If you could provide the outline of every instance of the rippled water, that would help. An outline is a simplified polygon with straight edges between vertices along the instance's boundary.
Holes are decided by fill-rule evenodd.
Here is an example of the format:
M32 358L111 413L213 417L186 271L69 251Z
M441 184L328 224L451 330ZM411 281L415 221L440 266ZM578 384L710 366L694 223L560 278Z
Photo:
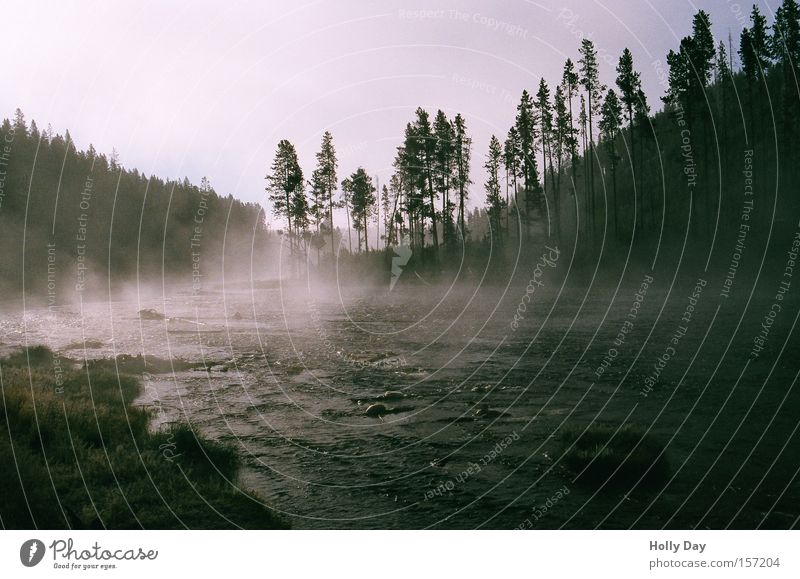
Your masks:
M138 401L155 409L155 427L185 417L204 434L236 446L247 464L237 484L253 489L297 528L517 527L527 521L537 527L618 527L787 525L798 494L795 458L768 469L785 446L795 450L797 396L789 391L798 363L759 361L737 382L756 321L734 333L742 313L756 317L768 302L756 300L746 309L723 308L710 290L649 397L641 396L642 384L679 323L690 289L653 286L617 355L600 378L595 372L627 317L638 282L589 294L585 289L541 288L515 328L511 324L525 290L521 288L401 286L394 289L318 291L300 285L207 292L198 297L178 292L159 299L71 306L52 312L39 308L2 317L4 349L43 342L74 359L140 354L206 363L207 369L144 375L145 395ZM676 477L665 489L647 494L582 488L559 463L559 435L565 426L584 427L594 421L617 425L626 421L647 426L666 444ZM794 310L781 321L785 336L776 328L774 359L782 342L796 348L789 333ZM165 313L167 320L140 320L137 312L147 307ZM397 411L377 418L365 413L373 402ZM382 400L386 391L400 392Z

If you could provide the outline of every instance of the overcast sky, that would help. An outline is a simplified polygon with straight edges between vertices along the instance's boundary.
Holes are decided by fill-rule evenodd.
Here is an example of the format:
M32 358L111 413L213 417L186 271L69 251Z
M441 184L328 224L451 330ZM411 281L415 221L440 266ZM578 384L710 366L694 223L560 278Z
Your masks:
M620 0L557 0L458 1L450 0L352 1L103 2L2 0L4 50L0 112L8 118L18 106L44 129L49 122L58 133L68 128L80 149L92 142L99 151L118 150L124 166L165 177L188 177L196 183L206 174L218 192L250 201L264 201L264 176L280 138L296 143L305 173L309 177L322 133L331 129L340 156L340 179L361 165L385 182L404 128L417 106L464 114L474 140L475 180L473 199L483 202L481 165L492 133L503 139L514 117L516 104L523 87L534 93L542 75L552 84L559 79L565 57L577 58L577 46L584 35L596 41L604 82L612 86L617 58L626 45L632 50L652 104L660 107L659 69L665 74L665 54L690 32L692 14L700 7L710 12L718 40L732 34L735 46L752 1ZM770 24L779 0L758 1Z

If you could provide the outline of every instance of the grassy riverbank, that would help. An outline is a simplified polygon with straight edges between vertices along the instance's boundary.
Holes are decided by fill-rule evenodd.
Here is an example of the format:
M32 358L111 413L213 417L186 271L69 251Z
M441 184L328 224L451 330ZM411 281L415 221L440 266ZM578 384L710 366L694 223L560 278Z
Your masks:
M262 504L256 496L238 489L235 483L240 461L234 450L198 436L188 425L175 426L168 432L149 433L150 411L131 404L142 390L136 378L107 372L99 367L73 371L71 360L55 360L47 348L36 347L0 360L2 394L0 401L0 525L4 528L106 528L113 529L236 528L284 528L288 525Z

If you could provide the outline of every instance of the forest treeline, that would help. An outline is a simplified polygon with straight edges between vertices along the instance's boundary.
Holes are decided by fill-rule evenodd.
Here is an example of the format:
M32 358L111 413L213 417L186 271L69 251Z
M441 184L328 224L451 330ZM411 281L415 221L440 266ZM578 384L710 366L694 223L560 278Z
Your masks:
M202 291L205 281L219 279L223 260L228 274L249 273L251 252L260 257L269 239L261 206L218 195L205 178L198 187L185 179L181 181L164 180L123 167L116 154L99 154L91 144L86 151L77 150L68 131L63 135L39 128L34 120L28 123L19 109L12 120L5 119L0 127L0 243L4 251L0 266L0 283L6 300L20 296L19 290L45 298L50 306L66 302L82 291L105 291L127 280L182 282Z
M490 245L496 257L538 241L553 240L591 262L601 247L626 247L634 240L636 252L690 240L720 240L737 228L746 190L758 198L749 217L755 221L796 227L797 197L790 184L797 183L800 104L796 67L800 54L800 11L796 0L783 0L771 24L755 5L739 38L714 39L710 14L701 10L693 16L690 33L661 61L651 63L664 91L657 113L642 87L642 73L628 48L621 52L613 79L601 79L597 48L589 38L582 41L575 59L566 59L561 77L550 83L545 79L521 95L514 122L505 135L493 136L480 160L488 177L478 194L469 175L474 146L463 116L417 109L397 147L392 177L380 188L363 166L341 180L332 135L326 131L309 180L301 167L293 144L281 140L266 179L274 214L284 222L291 247L303 257L315 253L324 262L325 253L389 251L398 244L410 245L417 261L442 265L453 252L485 256ZM333 213L343 211L349 223L345 235L334 227Z
M597 49L591 40L584 39L557 79L543 79L531 90L523 91L507 134L493 136L479 153L463 116L417 108L398 143L391 177L380 187L366 167L341 176L332 133L325 132L311 172L303 170L293 143L281 139L265 178L272 211L281 222L282 244L300 260L323 265L346 255L381 255L387 266L398 244L411 247L411 267L445 267L463 260L510 259L535 243L550 241L591 264L603 250L632 247L643 255L690 240L703 242L716 251L736 233L744 209L754 227L749 240L795 226L799 200L791 185L798 183L800 104L796 64L800 55L800 11L797 0L783 0L771 23L755 5L739 38L714 39L710 14L700 10L693 16L690 33L661 61L648 64L665 90L657 113L642 88L642 72L629 49L621 51L613 78L601 78ZM260 205L218 195L208 182L165 181L122 166L117 156L77 150L68 132L63 136L38 127L20 112L0 125L0 237L5 257L0 263L0 281L5 289L38 293L52 303L85 289L104 290L127 279L185 281L197 289L226 269L267 278L276 252L268 251L272 239ZM479 163L485 168L486 183L474 184L471 169Z

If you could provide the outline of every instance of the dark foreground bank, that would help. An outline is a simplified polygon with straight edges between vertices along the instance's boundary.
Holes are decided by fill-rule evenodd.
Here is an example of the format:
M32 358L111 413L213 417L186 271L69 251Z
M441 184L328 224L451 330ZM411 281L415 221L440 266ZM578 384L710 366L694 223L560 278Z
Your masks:
M143 388L135 378L110 372L99 365L75 371L72 361L54 359L51 350L37 346L0 360L0 526L9 529L42 528L105 529L168 529L287 528L287 524L262 504L259 498L235 485L240 462L233 450L198 436L188 425L174 425L168 432L149 432L150 411L131 405Z

